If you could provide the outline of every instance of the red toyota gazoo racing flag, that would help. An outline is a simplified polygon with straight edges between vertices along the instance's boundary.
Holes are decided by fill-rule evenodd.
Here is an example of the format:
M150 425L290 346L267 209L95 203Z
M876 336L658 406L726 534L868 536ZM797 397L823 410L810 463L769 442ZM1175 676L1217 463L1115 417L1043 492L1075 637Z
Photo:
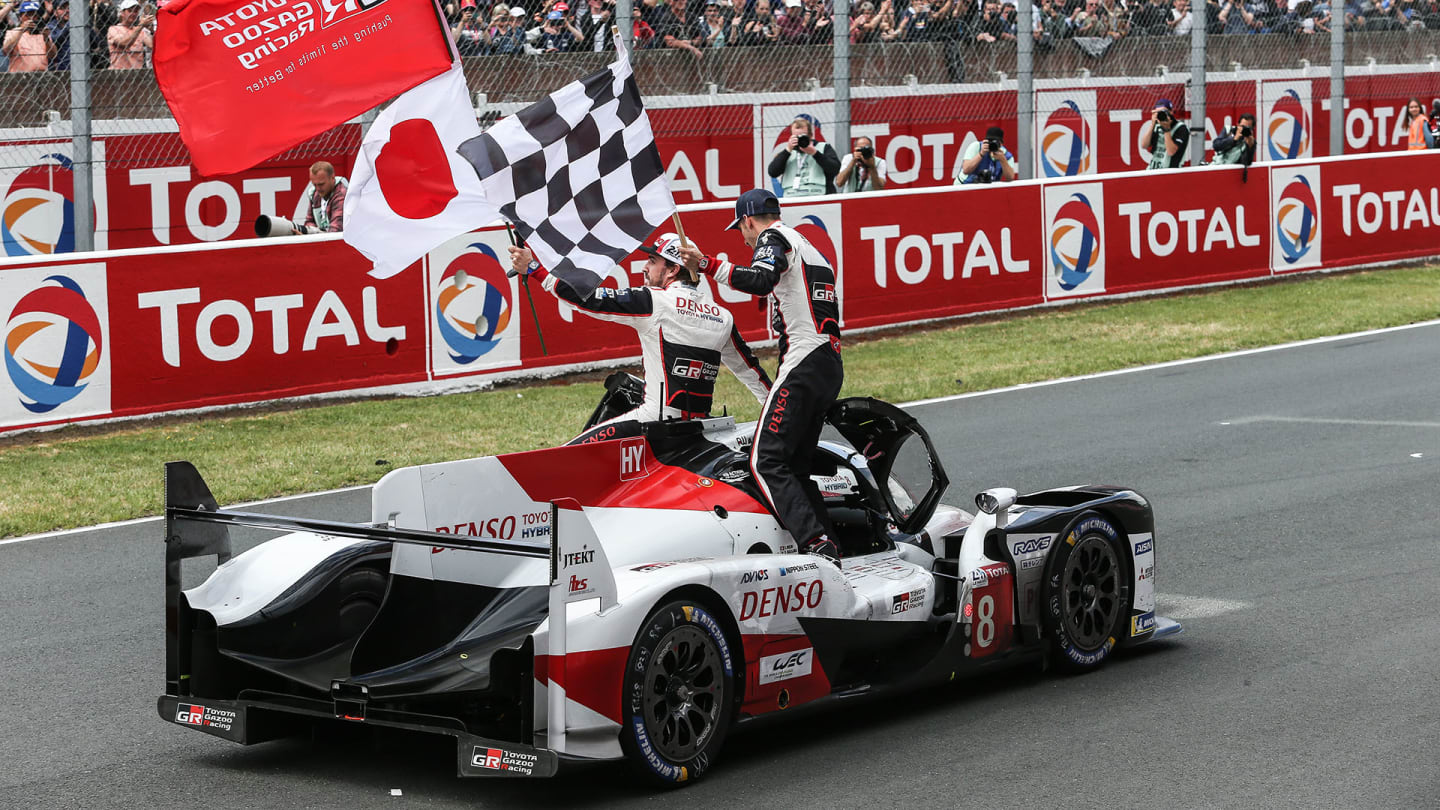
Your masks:
M200 175L209 176L239 172L360 114L448 69L452 60L452 43L432 0L173 0L159 9L154 59L155 75Z

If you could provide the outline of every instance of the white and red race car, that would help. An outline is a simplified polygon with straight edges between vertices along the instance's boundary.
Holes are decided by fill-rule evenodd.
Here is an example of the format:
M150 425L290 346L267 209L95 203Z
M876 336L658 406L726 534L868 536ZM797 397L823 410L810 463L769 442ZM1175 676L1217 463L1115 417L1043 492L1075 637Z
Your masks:
M167 465L167 689L158 706L163 719L247 745L294 733L318 719L415 729L454 736L460 776L549 776L563 759L629 759L646 775L669 785L694 781L709 769L733 724L798 706L883 688L903 688L1006 662L1045 660L1072 671L1098 667L1115 649L1179 632L1179 625L1154 614L1155 543L1150 505L1137 492L1114 486L1082 486L1029 494L996 488L977 495L978 514L939 503L948 482L927 434L910 414L875 399L839 401L829 417L839 435L816 450L813 472L844 553L840 563L801 553L758 498L745 456L755 428L722 418L648 425L643 437L397 469L372 489L372 525L312 521L220 510L197 472L185 461ZM239 525L286 531L232 558L230 532ZM221 564L199 587L181 590L184 561L214 555Z

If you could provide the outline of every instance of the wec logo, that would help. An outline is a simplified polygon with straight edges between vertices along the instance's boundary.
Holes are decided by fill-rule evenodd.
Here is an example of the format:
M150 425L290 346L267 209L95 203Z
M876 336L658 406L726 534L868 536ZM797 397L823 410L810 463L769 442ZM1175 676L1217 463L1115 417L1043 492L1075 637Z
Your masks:
M811 674L813 665L813 648L806 648L801 650L762 657L760 661L759 674L759 684L767 684L802 677Z

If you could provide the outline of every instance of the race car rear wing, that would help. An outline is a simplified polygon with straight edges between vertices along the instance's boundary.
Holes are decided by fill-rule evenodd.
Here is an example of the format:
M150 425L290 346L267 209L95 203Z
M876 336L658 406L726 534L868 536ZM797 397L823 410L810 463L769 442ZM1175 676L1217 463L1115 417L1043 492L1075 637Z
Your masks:
M214 555L222 565L233 557L230 526L245 526L279 531L308 532L327 537L356 539L513 557L543 559L549 562L547 615L565 617L568 603L598 599L602 611L616 602L616 587L612 569L598 538L577 501L562 498L549 502L551 532L548 538L529 540L492 539L394 526L393 518L385 523L364 524L280 516L221 509L194 465L182 461L166 463L166 676L168 696L187 696L185 662L189 660L190 628L181 626L189 612L180 610L182 591L181 566L183 560ZM551 749L560 753L565 747L565 699L563 687L567 646L564 620L549 622L547 645L550 658L547 714L552 727L546 739Z

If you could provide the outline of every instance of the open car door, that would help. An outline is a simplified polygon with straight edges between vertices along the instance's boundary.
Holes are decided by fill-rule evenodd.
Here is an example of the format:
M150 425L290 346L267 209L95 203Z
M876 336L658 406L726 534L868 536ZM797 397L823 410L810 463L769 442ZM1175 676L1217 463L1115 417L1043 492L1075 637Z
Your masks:
M923 528L942 498L949 482L928 435L915 418L894 405L873 398L855 397L837 401L827 414L827 420L867 461L890 517L901 533L914 534Z

